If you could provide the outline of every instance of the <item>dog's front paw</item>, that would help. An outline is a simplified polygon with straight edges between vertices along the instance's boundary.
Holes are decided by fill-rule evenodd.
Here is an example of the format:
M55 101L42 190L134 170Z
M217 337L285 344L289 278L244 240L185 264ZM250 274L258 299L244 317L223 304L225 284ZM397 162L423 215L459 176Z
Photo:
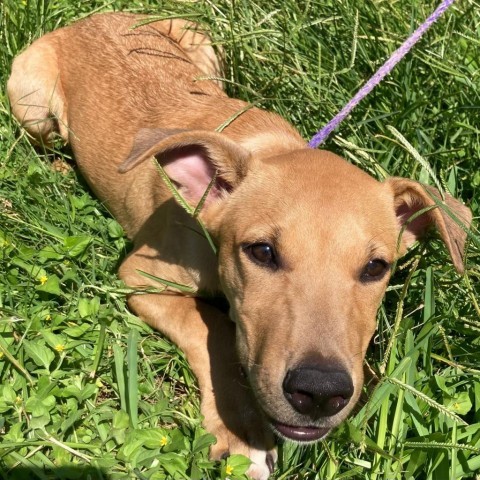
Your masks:
M252 430L242 438L228 430L225 426L214 432L217 438L217 443L211 448L210 455L212 459L219 460L234 454L241 454L249 458L252 462L247 472L250 477L255 480L267 480L274 470L277 459L277 453L274 438L270 431L266 428L260 428L263 423L261 420L257 425L253 426L254 430Z
M277 454L276 447L268 451L252 450L249 457L252 461L247 473L252 479L259 480L267 480L274 470L277 459Z
M215 395L204 395L202 401L202 412L204 416L204 427L217 438L217 442L211 447L210 457L215 460L224 459L231 455L240 454L249 458L252 462L247 474L255 480L267 480L274 469L277 458L274 435L258 408L250 390L237 383L230 383L230 388L224 389Z

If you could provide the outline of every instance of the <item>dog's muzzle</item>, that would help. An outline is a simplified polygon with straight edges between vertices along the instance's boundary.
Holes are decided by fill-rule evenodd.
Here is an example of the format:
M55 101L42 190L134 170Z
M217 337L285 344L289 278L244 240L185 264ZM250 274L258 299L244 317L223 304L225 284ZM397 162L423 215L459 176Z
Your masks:
M294 410L305 419L299 425L290 425L271 419L271 423L275 431L282 437L299 442L312 442L320 440L329 433L332 427L319 427L315 424L329 424L328 420L342 411L348 404L354 392L354 387L350 374L336 364L325 364L323 365L302 365L287 372L283 382L283 392L284 396Z

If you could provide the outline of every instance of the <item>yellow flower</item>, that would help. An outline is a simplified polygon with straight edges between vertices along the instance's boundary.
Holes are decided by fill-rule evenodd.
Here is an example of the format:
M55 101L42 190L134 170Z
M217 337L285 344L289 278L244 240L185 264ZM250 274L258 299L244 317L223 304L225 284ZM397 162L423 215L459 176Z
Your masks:
M227 464L226 469L225 468L226 475L231 475L233 473L234 469L232 466Z
M43 285L48 281L48 277L44 275L40 277L39 281L41 285Z
M15 400L16 405L17 404L21 404L22 402L22 398L19 396L17 396Z
M62 352L65 350L65 345L61 344L59 344L54 347L56 351L61 353Z
M166 445L167 445L168 441L168 438L166 436L162 436L161 441L160 439L160 444L162 447Z
M51 319L51 315L49 314L48 313L45 317L45 321L50 321Z

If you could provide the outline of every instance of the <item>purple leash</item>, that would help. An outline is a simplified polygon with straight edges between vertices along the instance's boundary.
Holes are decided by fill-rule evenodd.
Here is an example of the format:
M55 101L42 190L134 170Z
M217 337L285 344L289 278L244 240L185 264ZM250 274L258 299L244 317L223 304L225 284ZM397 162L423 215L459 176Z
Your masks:
M330 134L349 114L362 99L372 91L395 66L410 50L430 27L451 6L455 0L444 0L434 12L427 19L392 55L367 82L336 116L316 134L313 136L308 145L312 148L316 148L325 141Z

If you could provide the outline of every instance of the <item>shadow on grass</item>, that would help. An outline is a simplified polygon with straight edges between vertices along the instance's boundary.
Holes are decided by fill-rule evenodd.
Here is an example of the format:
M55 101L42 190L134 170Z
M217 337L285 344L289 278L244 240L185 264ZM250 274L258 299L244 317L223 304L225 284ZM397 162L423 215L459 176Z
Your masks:
M79 466L66 466L54 468L42 468L32 467L28 468L24 467L18 467L11 470L6 470L0 467L0 479L5 480L49 480L53 479L66 480L109 480L110 476L103 470L88 466Z

